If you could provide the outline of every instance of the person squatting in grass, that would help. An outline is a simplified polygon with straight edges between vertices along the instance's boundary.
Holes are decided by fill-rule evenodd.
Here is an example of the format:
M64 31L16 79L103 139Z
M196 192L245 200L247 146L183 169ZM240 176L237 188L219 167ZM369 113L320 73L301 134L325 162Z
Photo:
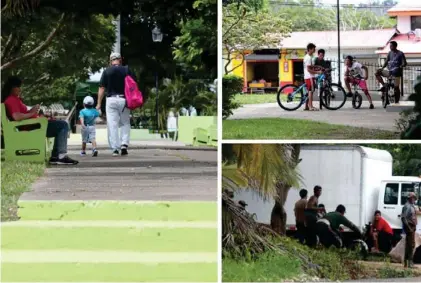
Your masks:
M373 243L373 247L372 251L377 252L381 251L385 253L389 253L392 247L393 231L391 227L387 221L381 216L381 212L378 210L376 210L374 216L374 221L371 227L370 232L370 239Z
M98 155L96 139L96 120L99 116L99 111L94 108L94 99L90 96L86 96L83 101L84 107L86 107L79 112L79 117L82 129L81 133L82 139L82 147L81 156L86 156L86 147L87 143L92 143L92 156L95 157Z
M345 60L345 78L344 78L347 91L348 91L348 97L352 97L351 84L359 86L366 96L370 104L370 109L375 109L373 104L372 99L369 93L366 81L368 77L368 68L360 63L354 60L353 56L348 55ZM366 71L365 72L365 76L363 78L363 74L362 70Z
M316 224L316 232L321 244L327 248L328 248L332 245L340 249L343 245L339 230L340 224L347 227L356 233L357 233L359 238L362 238L362 234L358 227L350 221L344 216L346 209L344 205L338 205L335 212L331 212L327 213L324 217L318 220Z

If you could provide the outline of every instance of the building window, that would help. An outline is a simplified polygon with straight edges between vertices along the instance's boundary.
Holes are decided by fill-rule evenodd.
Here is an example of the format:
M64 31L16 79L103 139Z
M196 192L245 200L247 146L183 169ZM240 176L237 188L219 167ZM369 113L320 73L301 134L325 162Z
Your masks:
M399 183L388 183L385 188L384 203L386 205L398 205Z
M421 16L411 16L411 30L414 31L416 29L421 29Z

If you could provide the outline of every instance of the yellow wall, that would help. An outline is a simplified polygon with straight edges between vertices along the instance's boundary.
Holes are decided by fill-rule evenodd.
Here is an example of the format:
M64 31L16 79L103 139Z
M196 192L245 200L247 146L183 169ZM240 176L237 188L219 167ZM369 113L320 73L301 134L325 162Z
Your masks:
M243 77L244 66L245 62L244 61L243 65L237 68L235 67L239 66L242 62L242 59L233 59L231 63L232 64L232 68L236 68L232 73L234 75L241 77Z
M280 72L279 77L281 83L286 82L292 82L294 81L293 74L293 59L303 59L305 55L305 50L294 50L295 51L293 54L293 50L281 49L281 58L279 62L279 68ZM287 62L288 64L288 72L284 72L284 63Z
M254 76L254 67L252 63L248 63L246 62L243 64L247 64L247 70L246 68L247 76L247 82L252 81Z

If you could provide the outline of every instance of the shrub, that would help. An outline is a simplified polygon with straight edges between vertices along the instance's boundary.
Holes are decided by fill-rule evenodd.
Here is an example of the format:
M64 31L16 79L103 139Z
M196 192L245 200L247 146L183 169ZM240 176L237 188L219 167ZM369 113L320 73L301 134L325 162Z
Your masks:
M421 77L420 75L415 83L415 93L410 95L409 100L413 101L415 102L415 106L413 110L416 116L415 118L410 121L408 126L404 132L402 132L401 137L403 139L421 139Z
M240 92L242 91L243 85L243 78L233 75L225 75L223 78L222 95L223 99L222 106L223 107L222 112L223 110L222 115L224 119L228 118L229 116L233 114L233 112L232 111L240 106L241 105L235 102L234 101L235 95Z

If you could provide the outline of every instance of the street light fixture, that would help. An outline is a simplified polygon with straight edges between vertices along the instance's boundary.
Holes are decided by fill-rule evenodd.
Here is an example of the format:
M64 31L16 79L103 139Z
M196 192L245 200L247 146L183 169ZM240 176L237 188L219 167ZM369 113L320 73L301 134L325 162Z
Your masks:
M155 27L152 31L152 36L153 42L158 43L162 42L163 38L163 35L160 29L156 26ZM159 117L158 98L158 70L156 70L156 111L156 123L157 131L159 131Z

